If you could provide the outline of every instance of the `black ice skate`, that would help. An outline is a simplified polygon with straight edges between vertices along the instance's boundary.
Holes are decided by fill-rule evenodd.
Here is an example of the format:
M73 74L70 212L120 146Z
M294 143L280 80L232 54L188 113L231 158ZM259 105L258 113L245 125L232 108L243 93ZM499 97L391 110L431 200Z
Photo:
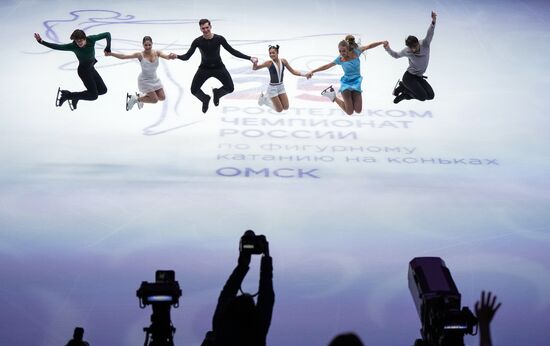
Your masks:
M77 107L78 99L69 99L68 101L69 107L72 110L70 111L74 111Z
M395 86L394 87L392 94L392 95L397 97L403 90L403 83L398 79Z
M69 92L66 90L61 90L59 86L58 89L56 97L56 104L55 102L56 107L60 107L62 106L64 102L68 100L68 96Z

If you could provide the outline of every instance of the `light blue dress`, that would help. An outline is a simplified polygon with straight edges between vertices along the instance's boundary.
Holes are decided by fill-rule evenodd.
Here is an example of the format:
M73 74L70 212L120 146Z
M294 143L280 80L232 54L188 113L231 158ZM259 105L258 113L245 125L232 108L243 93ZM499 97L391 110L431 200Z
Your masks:
M347 61L342 61L340 55L334 60L334 64L341 65L344 71L344 75L340 78L340 92L347 90L362 92L361 88L362 78L360 74L360 61L361 51L355 47L354 52L357 56L357 58Z

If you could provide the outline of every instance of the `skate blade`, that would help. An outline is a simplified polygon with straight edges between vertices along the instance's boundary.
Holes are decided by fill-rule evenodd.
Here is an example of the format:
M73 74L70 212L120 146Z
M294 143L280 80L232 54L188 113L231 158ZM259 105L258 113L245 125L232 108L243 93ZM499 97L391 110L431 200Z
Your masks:
M333 86L331 85L325 89L321 92L322 94L328 91L334 91Z
M56 97L55 105L56 107L60 107L61 105L60 106L61 90L59 86L58 89Z
M74 108L73 101L74 100L69 100L66 102L68 102L70 110L73 111L77 108L75 106Z
M397 94L396 90L398 88L401 81L398 79L393 89L392 94L394 96L398 96L398 92Z
M126 111L129 111L129 101L131 97L129 93L127 93L126 98Z

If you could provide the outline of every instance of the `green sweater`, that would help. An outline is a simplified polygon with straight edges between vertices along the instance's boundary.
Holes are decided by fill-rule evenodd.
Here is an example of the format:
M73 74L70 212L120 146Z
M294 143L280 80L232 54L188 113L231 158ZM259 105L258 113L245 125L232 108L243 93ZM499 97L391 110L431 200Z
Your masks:
M111 36L109 32L105 32L97 35L91 35L86 37L86 44L81 48L74 42L66 44L56 44L47 42L43 40L40 41L40 44L55 50L71 51L74 52L79 62L86 62L95 59L95 42L102 39L106 39L107 43L105 49L106 51L110 52Z

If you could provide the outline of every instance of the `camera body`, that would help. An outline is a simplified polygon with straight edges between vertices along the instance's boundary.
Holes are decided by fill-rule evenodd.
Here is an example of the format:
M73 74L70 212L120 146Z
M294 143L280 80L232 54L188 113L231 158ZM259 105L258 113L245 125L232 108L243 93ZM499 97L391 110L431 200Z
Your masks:
M168 303L177 307L179 304L179 299L182 295L182 291L177 280L175 280L175 272L172 270L157 270L155 274L155 283L151 283L143 281L136 293L137 296L140 300L140 305L143 309L146 305L158 303Z
M240 252L244 254L251 254L249 255L258 254L266 254L268 247L266 237L263 235L257 235L251 230L247 230L243 235L240 240L239 247Z
M477 320L471 311L466 307L461 308L461 296L444 261L438 257L416 257L410 263L408 277L410 291L422 324L421 332L422 340L417 340L416 345L438 346L443 345L449 346L464 345L463 338L465 334L473 334L473 329L477 324Z

